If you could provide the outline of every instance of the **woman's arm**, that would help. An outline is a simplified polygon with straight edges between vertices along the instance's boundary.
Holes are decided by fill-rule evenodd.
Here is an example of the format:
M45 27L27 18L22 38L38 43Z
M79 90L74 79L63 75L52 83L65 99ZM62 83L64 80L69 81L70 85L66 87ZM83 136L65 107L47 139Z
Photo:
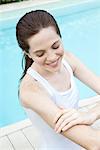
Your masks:
M66 60L67 60L71 67L75 76L82 82L86 85L92 89L98 94L100 95L100 77L98 76L89 69L75 56L71 53L69 52L65 52L65 55L64 56Z
M85 148L85 149L90 150L100 150L100 130L98 130L94 129L89 126L83 125L77 125L75 126L74 126L68 130L62 133L60 134L62 134L66 137L78 144Z
M96 120L100 119L100 96L98 95L99 96L95 96L91 98L90 97L87 101L87 105L90 101L90 99L92 104L95 100L96 104L95 102L95 106L90 107L88 110L89 111L83 111L82 109L78 109L70 108L68 109L62 108L63 114L59 119L56 115L55 118L54 122L55 124L55 131L58 133L62 132L60 131L65 131L72 127L73 126L78 125L76 124L80 125L78 124L92 125ZM85 99L84 101L86 101Z
M27 83L25 86L25 84L20 87L20 98L23 106L26 107L27 107L38 113L53 129L55 126L54 122L53 122L56 115L57 114L59 114L59 118L62 114L62 112L54 103L48 96L48 94L44 92L41 88L40 89L36 83L33 84L29 83L28 82L28 86ZM66 131L60 134L62 134L66 137L78 144L80 145L88 150L97 150L99 148L100 150L100 131L95 130L88 126L84 125L77 125ZM97 137L98 135L98 139Z
M64 58L65 56L65 58L69 63L72 68L74 75L81 81L86 85L90 87L92 89L97 93L99 94L97 98L95 97L93 98L94 100L98 98L99 98L100 94L100 77L95 74L84 65L78 58L71 53L69 52L65 52ZM98 105L94 108L90 110L90 112L95 114L96 115L96 119L100 119L100 103L98 103Z

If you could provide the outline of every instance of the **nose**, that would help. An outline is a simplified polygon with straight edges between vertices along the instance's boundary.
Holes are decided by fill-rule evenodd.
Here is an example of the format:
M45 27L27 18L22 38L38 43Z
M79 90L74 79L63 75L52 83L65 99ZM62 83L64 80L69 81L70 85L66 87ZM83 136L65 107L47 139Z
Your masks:
M47 61L51 63L55 61L56 61L57 57L55 52L53 51L55 50L50 50L52 51L48 51L47 56Z

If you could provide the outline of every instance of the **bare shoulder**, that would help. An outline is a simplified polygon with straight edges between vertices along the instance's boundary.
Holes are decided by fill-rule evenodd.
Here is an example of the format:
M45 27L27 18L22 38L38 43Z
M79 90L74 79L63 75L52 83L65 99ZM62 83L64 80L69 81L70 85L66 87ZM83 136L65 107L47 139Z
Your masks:
M31 95L35 97L35 99L37 95L38 96L40 92L40 96L42 94L43 96L43 93L46 93L42 86L33 78L28 74L26 74L22 80L20 84L19 91L19 95L22 105L24 105L26 108L28 103L27 102L29 101L29 97L31 97Z
M28 89L27 90L29 89L34 91L36 89L37 85L37 81L28 74L26 74L22 80L20 84L20 95L24 90Z
M75 62L76 56L70 52L69 51L65 51L64 54L64 59L68 62L71 67L73 71L74 72L76 68L76 63Z

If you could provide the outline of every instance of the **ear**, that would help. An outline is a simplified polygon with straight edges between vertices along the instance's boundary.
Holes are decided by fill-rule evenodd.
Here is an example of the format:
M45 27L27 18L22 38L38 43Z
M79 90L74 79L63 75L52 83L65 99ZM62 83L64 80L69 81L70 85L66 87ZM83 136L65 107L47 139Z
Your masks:
M28 54L25 50L24 52L26 56L27 55L31 60L32 58L29 53Z

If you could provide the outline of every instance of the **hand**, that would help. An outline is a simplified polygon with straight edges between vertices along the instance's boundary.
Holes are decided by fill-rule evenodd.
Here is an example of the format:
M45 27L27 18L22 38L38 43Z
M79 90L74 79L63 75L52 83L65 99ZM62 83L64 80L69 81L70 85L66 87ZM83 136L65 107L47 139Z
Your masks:
M96 120L96 115L94 113L88 112L83 112L72 108L68 109L70 108L67 109L61 108L60 116L58 113L54 120L55 126L55 131L58 133L62 132L60 131L65 131L72 127L72 126L80 124L85 124L89 125L93 124Z

